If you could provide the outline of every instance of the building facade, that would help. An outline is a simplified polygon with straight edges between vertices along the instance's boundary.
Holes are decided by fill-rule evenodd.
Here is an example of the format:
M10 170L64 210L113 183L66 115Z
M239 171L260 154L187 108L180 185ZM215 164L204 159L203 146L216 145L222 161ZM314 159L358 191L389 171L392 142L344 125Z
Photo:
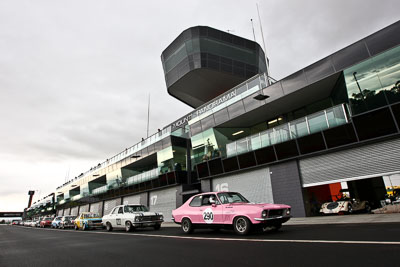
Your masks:
M273 81L265 75L266 61L262 49L254 42L207 27L193 27L183 32L161 55L168 89L170 94L195 108L192 112L175 121L151 136L97 165L56 189L55 194L57 215L70 214L76 215L82 211L92 211L106 215L114 206L124 203L140 203L149 206L151 210L164 213L166 220L170 220L172 211L195 193L201 192L227 190L240 192L253 202L268 202L292 205L293 215L299 217L316 215L320 204L332 200L344 189L348 189L352 197L369 201L373 208L378 207L390 188L400 185L400 21L389 26L279 81Z

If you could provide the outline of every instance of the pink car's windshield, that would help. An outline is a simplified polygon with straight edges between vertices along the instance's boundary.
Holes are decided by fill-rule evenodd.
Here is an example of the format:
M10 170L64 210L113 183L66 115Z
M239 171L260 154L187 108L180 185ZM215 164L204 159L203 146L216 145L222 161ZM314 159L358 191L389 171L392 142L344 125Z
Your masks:
M218 196L222 204L239 203L249 203L249 201L240 194L239 193L229 192L226 192L222 193L218 193Z

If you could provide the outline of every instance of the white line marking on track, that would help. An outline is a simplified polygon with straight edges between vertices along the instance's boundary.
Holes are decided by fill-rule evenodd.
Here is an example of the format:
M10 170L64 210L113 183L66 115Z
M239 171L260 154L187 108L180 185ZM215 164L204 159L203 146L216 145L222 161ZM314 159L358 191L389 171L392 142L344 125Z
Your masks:
M400 245L400 242L394 241L352 241L330 240L305 240L271 239L257 239L235 238L222 238L204 237L182 236L165 235L147 234L132 233L130 234L125 233L109 232L100 232L92 231L94 232L84 231L79 231L79 233L102 234L112 235L135 236L148 237L163 238L178 239L201 240L228 241L256 242L273 243L314 243L337 244L349 244L372 245ZM56 229L49 229L24 227L24 228L33 229L43 230L54 231L68 232L77 233L76 231L72 231Z

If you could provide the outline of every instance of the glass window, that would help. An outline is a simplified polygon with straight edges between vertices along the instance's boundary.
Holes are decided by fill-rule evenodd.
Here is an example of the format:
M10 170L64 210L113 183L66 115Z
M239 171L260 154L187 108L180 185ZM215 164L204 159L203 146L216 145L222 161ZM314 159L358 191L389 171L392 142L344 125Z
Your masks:
M194 198L193 198L189 205L189 206L194 207L200 207L201 205L202 196L198 196Z
M342 105L335 107L326 110L326 114L328 119L328 123L330 128L334 127L347 123L346 118L346 114L345 116L344 110Z
M261 143L262 147L270 146L271 145L271 141L270 134L272 131L264 131L266 132L262 132L260 136L261 140Z
M244 197L241 194L232 192L225 192L221 193L218 193L218 196L222 204L237 203L249 203L249 201Z
M276 138L275 142L278 143L288 141L290 138L288 125L286 124L279 126L275 128L274 127L275 133L275 138Z
M181 171L186 170L186 163L187 153L186 148L174 146L173 149L174 171Z
M232 142L234 143L230 143L226 145L226 151L227 157L231 157L237 155L236 148L236 142Z
M246 152L251 151L251 146L250 139L246 138L244 139L243 139L236 141L237 150L237 154L241 154Z
M118 211L118 214L123 214L123 207L120 207Z
M251 137L251 146L253 150L254 150L258 149L262 147L260 135L255 135Z
M157 162L160 173L164 173L171 172L173 169L173 151L172 147L169 147L157 152Z
M290 123L290 130L293 138L298 138L302 136L307 135L309 134L308 129L305 118L301 118Z
M356 114L382 106L387 105L386 98L392 103L399 97L400 93L399 84L400 86L400 47L397 47L356 65L344 71L344 75L351 109L353 114Z
M209 206L215 203L215 204L219 204L215 195L213 194L209 194L211 195L202 195L201 201L201 205L204 206Z
M326 119L325 112L323 111L308 116L308 121L310 132L311 133L319 132L324 130L328 128L327 120Z

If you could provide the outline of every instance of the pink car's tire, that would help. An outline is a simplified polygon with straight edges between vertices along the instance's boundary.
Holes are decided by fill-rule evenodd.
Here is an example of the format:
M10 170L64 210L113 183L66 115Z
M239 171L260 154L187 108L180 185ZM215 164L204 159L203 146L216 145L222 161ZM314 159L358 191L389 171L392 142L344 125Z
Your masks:
M182 230L185 234L189 234L193 232L194 228L193 230L193 225L191 221L189 220L191 219L185 218L183 220L182 218L181 226Z
M234 230L237 234L242 235L247 235L250 231L251 227L251 223L249 219L245 217L241 216L240 217L236 217L233 224Z

